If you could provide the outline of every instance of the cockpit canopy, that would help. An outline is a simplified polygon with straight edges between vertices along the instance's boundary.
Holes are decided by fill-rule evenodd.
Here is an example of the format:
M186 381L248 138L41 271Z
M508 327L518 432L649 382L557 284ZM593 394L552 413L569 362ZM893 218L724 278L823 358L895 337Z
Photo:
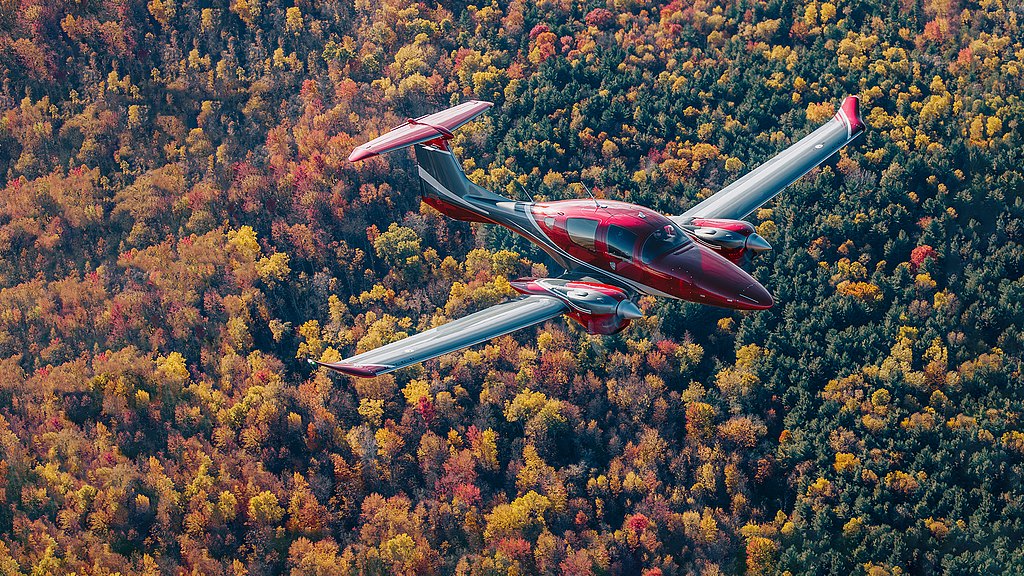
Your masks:
M669 220L665 219L665 224L652 230L645 241L641 250L641 261L647 264L668 253L673 252L692 241L689 236Z
M652 210L619 202L608 201L598 206L581 205L581 210L567 216L562 224L564 232L573 245L592 253L598 252L599 248L606 251L609 256L621 260L637 260L641 263L648 264L692 242L691 238L670 219ZM556 219L554 215L545 217L542 221L547 228L554 228Z

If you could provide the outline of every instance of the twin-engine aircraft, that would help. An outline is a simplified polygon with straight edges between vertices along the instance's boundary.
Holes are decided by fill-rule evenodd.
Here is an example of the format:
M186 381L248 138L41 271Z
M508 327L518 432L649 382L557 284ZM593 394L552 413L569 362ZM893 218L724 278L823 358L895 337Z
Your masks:
M374 377L564 315L581 324L590 334L613 334L624 329L631 321L644 315L633 300L645 294L741 310L762 310L773 306L773 298L765 288L740 267L752 256L772 249L744 218L854 139L865 129L856 95L847 97L832 119L773 158L678 216L666 216L645 207L603 198L537 202L516 201L484 189L469 180L448 145L455 130L492 106L490 102L472 100L437 113L414 119L357 148L348 156L351 162L412 146L415 152L424 202L454 219L502 225L538 245L566 270L558 278L521 278L510 283L523 296L367 352L334 363L316 363L351 376Z

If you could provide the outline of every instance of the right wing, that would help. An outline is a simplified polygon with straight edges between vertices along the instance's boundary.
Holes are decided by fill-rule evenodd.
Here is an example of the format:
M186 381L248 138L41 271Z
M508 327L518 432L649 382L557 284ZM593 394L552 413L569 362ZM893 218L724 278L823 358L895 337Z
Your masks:
M823 162L851 141L866 128L859 112L859 99L855 96L849 96L843 102L840 109L832 119L807 136L723 189L680 215L671 218L678 223L687 224L696 218L727 219L742 220L762 205L773 198L789 185Z
M543 296L529 296L491 307L451 322L334 363L315 363L346 374L362 377L374 377L451 352L539 323L557 316L568 310L568 306L559 299Z

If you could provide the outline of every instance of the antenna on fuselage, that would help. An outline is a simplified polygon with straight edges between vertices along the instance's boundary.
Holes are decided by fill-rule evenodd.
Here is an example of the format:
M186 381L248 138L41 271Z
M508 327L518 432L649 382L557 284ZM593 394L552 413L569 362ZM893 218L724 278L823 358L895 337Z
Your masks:
M585 190L595 203L596 207L600 208L601 206L595 196L590 189L585 183L581 181L579 184L584 187Z
M533 196L532 195L525 187L520 181L516 180L517 183L523 191L529 197L531 202L536 202Z

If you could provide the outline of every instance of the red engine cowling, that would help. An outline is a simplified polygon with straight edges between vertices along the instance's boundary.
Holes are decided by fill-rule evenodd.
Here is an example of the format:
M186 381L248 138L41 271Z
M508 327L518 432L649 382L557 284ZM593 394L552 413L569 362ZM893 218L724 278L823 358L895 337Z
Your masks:
M511 282L512 287L521 294L547 296L561 300L568 308L566 315L579 323L587 329L588 333L606 335L617 333L627 327L632 319L639 318L644 315L625 291L615 286L593 282L543 278L523 278Z
M754 254L769 251L773 248L763 237L756 233L754 227L751 223L744 221L724 219L710 219L696 218L689 224L693 227L689 230L699 240L717 250L726 258L736 264L742 264L749 255L748 251Z

